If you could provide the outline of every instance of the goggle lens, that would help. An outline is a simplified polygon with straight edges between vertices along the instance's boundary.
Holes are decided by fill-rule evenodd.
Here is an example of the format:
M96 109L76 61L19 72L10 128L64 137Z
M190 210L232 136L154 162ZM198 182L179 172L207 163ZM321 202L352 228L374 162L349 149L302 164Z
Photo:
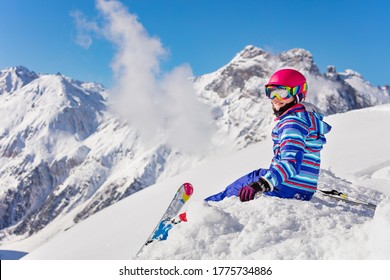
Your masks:
M302 83L304 84L291 88L286 86L272 85L266 86L266 96L271 99L277 98L278 99L287 99L301 92L306 92L307 90L307 83Z
M291 97L291 88L284 86L276 86L272 85L266 87L266 96L271 99L277 98L278 99L287 99Z

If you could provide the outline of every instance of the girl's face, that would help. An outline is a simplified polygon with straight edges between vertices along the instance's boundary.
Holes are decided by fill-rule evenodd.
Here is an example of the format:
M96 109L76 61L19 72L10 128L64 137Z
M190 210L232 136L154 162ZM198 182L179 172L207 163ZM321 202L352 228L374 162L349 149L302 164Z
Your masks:
M282 107L291 102L294 100L294 97L291 97L287 99L279 99L275 98L271 100L272 103L276 110L278 110Z

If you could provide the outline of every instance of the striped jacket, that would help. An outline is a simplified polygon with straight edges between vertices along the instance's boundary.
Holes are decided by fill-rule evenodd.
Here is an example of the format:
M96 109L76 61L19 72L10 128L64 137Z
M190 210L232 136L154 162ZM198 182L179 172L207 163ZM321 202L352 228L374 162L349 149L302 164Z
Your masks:
M308 103L300 103L291 108L279 118L277 123L272 132L273 146L274 156L269 168L265 172L262 178L266 180L271 186L272 191L266 194L281 197L309 200L317 189L317 185L320 168L320 152L326 142L324 135L331 130L331 126L323 121L323 115L319 113L317 108Z

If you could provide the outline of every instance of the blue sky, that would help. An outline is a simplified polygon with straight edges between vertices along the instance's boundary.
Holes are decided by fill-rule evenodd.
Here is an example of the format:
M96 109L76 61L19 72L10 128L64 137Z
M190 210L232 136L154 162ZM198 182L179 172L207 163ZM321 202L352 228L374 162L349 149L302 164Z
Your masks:
M308 1L288 0L241 0L237 1L221 0L121 0L130 13L137 15L140 22L151 36L158 37L169 55L161 65L163 70L168 70L187 62L195 75L202 75L216 70L229 62L235 54L248 45L254 45L276 54L296 47L303 48L311 52L317 65L323 73L327 65L335 65L337 70L354 69L374 85L390 84L390 1L384 0L357 1L351 0ZM101 21L101 15L95 6L95 0L0 0L0 69L21 64L38 73L62 73L73 78L85 81L98 81L109 87L112 83L113 76L110 64L115 53L115 46L102 36L95 35L89 48L84 48L76 43L78 31L72 12L79 11L90 21Z

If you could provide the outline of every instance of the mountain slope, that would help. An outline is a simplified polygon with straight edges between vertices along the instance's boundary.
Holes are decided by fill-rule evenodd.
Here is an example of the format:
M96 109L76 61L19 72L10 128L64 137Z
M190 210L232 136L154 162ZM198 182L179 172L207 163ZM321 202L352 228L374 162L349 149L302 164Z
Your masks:
M390 191L388 187L390 183L389 169L390 163L386 157L390 153L389 146L377 145L375 141L386 143L390 140L390 132L382 130L380 140L374 140L370 137L387 124L390 114L390 105L383 105L328 117L327 121L334 127L323 150L323 161L319 187L323 189L333 188L363 199L378 203L378 207L375 212L362 206L354 206L327 198L317 194L310 202L264 197L243 204L235 198L230 198L218 203L207 204L202 201L205 197L221 190L226 185L239 176L254 169L268 164L271 157L271 139L267 140L226 156L214 158L195 168L170 179L143 190L109 207L61 234L26 256L25 259L132 259L137 251L162 214L178 185L185 181L191 181L195 187L194 195L188 203L187 215L189 222L180 224L172 228L168 241L152 243L139 257L143 259L390 259ZM368 174L360 171L366 167L370 170L371 177L378 180L375 185L365 185ZM362 138L359 124L364 126L364 130L367 136ZM15 244L2 249L23 249ZM357 162L356 157L357 153L362 160ZM346 181L344 175L355 182Z
M39 231L55 219L65 215L73 209L78 207L78 211L73 218L76 222L126 196L154 183L165 168L167 159L173 150L162 143L153 147L147 147L140 142L136 130L119 119L108 107L104 88L96 84L79 82L60 75L36 75L24 68L17 68L4 75L6 81L10 77L15 78L15 82L9 82L17 89L12 92L4 91L0 97L0 114L3 120L0 129L0 175L1 187L0 228L3 229L0 236L4 241L14 236L23 238ZM189 165L192 158L188 158Z

